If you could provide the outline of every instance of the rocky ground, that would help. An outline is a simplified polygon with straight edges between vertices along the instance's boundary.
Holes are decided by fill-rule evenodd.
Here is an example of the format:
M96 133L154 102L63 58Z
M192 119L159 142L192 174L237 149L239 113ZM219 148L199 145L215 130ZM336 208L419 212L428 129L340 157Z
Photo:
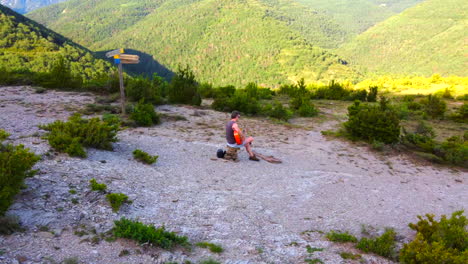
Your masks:
M402 242L410 240L413 234L406 224L417 221L416 215L431 213L440 215L467 208L468 174L462 170L415 162L403 154L394 153L388 154L371 151L365 146L336 140L327 140L319 131L336 126L338 122L315 119L293 119L294 125L277 124L261 118L252 119L241 117L241 126L248 128L248 133L255 137L254 148L261 153L275 156L283 160L282 164L249 161L245 150L240 153L241 161L237 163L216 159L216 150L224 145L224 125L228 118L227 114L204 109L181 106L159 106L158 111L164 114L164 122L156 127L127 129L120 132L113 152L89 149L87 159L73 158L54 152L41 136L44 132L36 126L64 118L96 99L90 94L49 91L38 95L31 87L0 87L0 128L12 134L9 143L25 145L43 158L36 166L40 173L26 181L28 187L19 195L7 214L19 217L26 231L0 237L0 263L57 263L74 258L83 263L157 263L190 261L194 263L211 258L223 263L306 263L305 259L319 259L325 263L354 263L339 256L342 251L359 253L350 246L328 242L322 233L331 230L349 231L359 237L363 226L376 233L382 232L386 226L397 230ZM123 217L134 219L158 226L165 225L168 230L187 236L192 243L207 241L222 245L225 251L219 255L196 247L191 251L181 248L167 251L122 239L112 242L105 241L100 235L113 227L113 221ZM134 203L125 206L117 213L113 213L104 196L89 189L90 178L107 184L110 191L126 193ZM132 151L137 148L160 157L155 165L144 165L133 160ZM390 261L373 255L361 253L363 263L389 263ZM307 245L324 250L310 253L306 250ZM321 116L333 114L325 111Z

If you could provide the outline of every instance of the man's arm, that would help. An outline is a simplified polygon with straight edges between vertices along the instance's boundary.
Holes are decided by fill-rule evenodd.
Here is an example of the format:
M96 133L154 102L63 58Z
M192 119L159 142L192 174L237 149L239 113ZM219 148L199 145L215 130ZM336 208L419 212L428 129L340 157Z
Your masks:
M244 136L242 132L238 126L237 123L235 123L232 125L232 129L237 132L238 132L241 138L244 139Z

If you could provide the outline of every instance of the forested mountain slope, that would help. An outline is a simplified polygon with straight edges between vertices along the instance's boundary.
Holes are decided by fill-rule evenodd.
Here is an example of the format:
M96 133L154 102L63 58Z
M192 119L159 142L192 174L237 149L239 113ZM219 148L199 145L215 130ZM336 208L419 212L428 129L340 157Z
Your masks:
M50 71L53 66L60 62L68 66L72 74L80 78L85 82L89 80L97 78L102 75L107 75L110 64L100 59L96 59L91 52L66 38L23 16L6 7L0 5L0 71L15 72L21 72L44 73Z
M444 1L434 0L428 0L373 27L341 48L339 52L355 64L364 66L371 72L402 74L411 74L430 75L436 73L447 75L455 75L468 76L467 44L466 46L468 27L468 2L463 0L448 0Z
M29 12L38 8L65 1L67 0L0 0L0 4L1 4L12 9L17 12L23 14Z
M354 36L363 32L377 23L383 21L388 18L403 11L404 10L424 0L295 0L300 3L301 3L310 8L321 11L328 15L350 36Z
M323 80L353 78L357 75L337 56L318 46L336 47L346 37L346 33L334 22L321 14L291 0L235 0L231 1L213 0L165 0L153 1L143 0L133 1L111 0L89 1L72 0L61 4L52 6L30 14L31 17L85 46L97 51L112 49L119 47L131 48L153 55L155 60L175 71L179 65L190 64L199 80L211 81L217 84L245 84L251 81L272 85L303 77L307 80Z

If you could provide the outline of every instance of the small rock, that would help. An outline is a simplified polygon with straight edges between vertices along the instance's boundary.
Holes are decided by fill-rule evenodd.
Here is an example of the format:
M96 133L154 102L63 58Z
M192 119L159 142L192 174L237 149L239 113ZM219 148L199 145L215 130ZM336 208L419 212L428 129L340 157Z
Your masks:
M103 163L107 163L107 161L106 160L102 160L99 162Z

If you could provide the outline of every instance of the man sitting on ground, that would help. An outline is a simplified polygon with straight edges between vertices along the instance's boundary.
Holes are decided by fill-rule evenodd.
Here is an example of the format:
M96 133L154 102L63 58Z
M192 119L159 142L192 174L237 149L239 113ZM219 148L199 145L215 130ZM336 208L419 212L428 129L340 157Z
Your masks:
M231 115L231 119L226 125L226 135L227 145L228 147L240 149L243 145L245 148L249 155L249 160L255 161L259 161L259 160L252 151L251 144L252 141L253 143L253 137L251 137L245 138L245 137L242 132L237 123L240 117L240 113L237 111L233 111ZM234 133L237 132L240 137L241 141L241 143L237 145L236 139Z

